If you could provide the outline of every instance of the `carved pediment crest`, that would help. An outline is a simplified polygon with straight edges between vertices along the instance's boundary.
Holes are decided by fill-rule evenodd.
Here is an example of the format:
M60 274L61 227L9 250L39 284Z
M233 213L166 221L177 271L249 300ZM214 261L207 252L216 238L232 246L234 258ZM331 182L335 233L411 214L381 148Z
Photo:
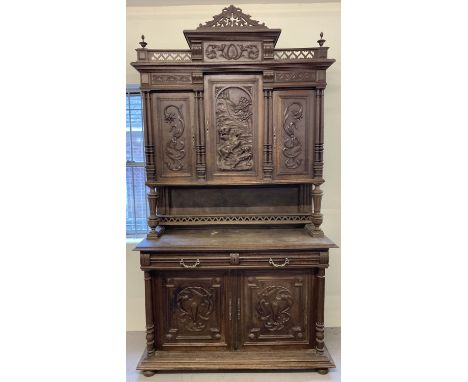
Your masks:
M268 29L264 23L260 23L259 21L251 19L251 16L243 13L241 9L234 6L233 4L228 7L224 8L220 14L213 16L213 21L207 21L204 25L200 24L197 30L203 29L222 28L250 28L252 27L264 29Z

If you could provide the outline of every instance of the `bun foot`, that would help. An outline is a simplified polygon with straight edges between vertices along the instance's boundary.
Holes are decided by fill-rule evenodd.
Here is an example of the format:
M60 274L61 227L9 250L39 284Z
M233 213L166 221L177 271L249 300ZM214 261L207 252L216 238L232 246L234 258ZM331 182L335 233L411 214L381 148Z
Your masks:
M151 370L145 370L144 369L143 374L145 377L149 377L153 376L156 372Z
M318 369L317 372L322 375L324 375L328 374L328 368L321 368L323 369Z

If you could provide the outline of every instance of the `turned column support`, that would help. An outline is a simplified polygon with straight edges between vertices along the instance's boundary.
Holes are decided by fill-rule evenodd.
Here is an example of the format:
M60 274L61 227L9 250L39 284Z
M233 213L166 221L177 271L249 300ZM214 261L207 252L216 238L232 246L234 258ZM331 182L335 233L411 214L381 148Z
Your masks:
M195 141L196 163L196 175L198 180L206 180L206 149L204 105L204 76L202 72L192 72L192 80L194 85L195 109L196 137Z
M317 309L315 327L315 347L316 351L320 354L324 354L324 311L325 289L325 268L320 268L317 273L316 277L317 281Z
M145 288L145 300L146 322L146 327L147 359L154 355L155 349L155 330L153 312L152 282L151 273L147 271L144 272Z
M148 194L148 199L150 214L147 220L150 231L147 236L148 239L157 239L162 235L165 230L164 226L159 225L161 219L157 215L157 203L159 198L159 194L157 188L152 185L148 185L150 190Z
M264 92L264 118L265 124L264 137L265 141L263 150L264 154L263 163L264 178L268 179L272 179L273 169L272 141L273 123L273 102L272 98L273 94L273 90L265 87Z
M324 237L324 233L320 227L323 221L323 215L321 212L321 203L323 192L320 188L320 185L314 185L312 192L311 191L312 197L312 203L313 207L311 216L312 224L308 224L304 227L309 233L313 237Z

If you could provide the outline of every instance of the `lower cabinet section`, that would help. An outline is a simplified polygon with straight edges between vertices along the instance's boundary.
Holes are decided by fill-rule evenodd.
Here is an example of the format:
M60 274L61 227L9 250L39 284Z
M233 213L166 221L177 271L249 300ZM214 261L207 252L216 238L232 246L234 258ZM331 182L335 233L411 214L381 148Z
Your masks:
M156 350L210 350L214 351L227 350L253 350L283 347L296 349L314 347L314 334L311 330L314 317L313 300L314 291L313 287L314 273L313 269L295 270L206 270L192 269L181 271L152 271L153 299L153 314L156 330Z

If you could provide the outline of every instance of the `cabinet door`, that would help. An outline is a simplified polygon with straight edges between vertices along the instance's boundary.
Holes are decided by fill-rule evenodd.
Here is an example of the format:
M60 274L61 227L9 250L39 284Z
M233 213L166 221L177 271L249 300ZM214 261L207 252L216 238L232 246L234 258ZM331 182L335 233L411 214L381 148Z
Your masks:
M194 134L194 97L192 93L155 93L152 97L153 102L152 109L152 119L154 136L153 140L156 146L156 170L158 181L163 181L173 182L190 180L194 178L195 161Z
M263 137L263 98L258 96L262 88L260 76L252 75L211 75L205 77L206 100L205 102L207 123L206 136L207 179L212 180L231 182L235 180L255 180L261 178Z
M255 349L261 346L282 346L291 345L308 347L310 339L309 329L310 315L310 293L311 279L309 271L275 270L277 271L246 271L241 274L241 317L240 346L246 349Z
M158 285L156 289L160 295L156 297L155 306L155 316L159 322L158 348L165 350L172 349L178 350L186 348L191 350L202 348L209 350L217 350L228 347L230 340L230 332L227 326L227 318L229 313L227 307L228 293L229 293L227 272L223 271L213 272L193 270L182 272L169 271L160 273L157 279Z
M275 108L274 127L274 175L275 179L297 179L302 177L306 178L313 177L313 155L314 143L315 115L314 107L315 101L315 93L311 90L289 90L285 91L275 91L273 96Z

